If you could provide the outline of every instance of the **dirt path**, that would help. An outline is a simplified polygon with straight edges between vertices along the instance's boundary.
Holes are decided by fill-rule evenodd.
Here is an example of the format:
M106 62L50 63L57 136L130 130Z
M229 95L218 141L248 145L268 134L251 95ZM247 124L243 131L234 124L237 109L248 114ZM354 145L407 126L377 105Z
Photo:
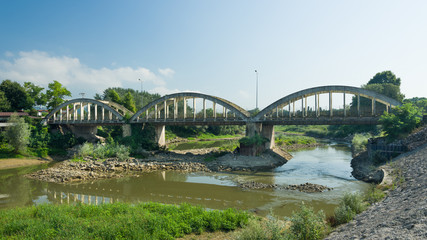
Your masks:
M0 170L7 169L22 167L27 166L36 165L50 162L51 160L36 159L32 158L27 159L15 158L11 158L9 159L0 159Z

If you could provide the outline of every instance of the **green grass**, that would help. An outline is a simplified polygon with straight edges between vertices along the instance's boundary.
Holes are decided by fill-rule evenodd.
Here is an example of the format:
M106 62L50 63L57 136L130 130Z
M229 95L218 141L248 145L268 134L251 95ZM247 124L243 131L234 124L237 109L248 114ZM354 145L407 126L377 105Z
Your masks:
M235 149L238 145L238 141L236 140L216 140L211 141L195 141L185 142L177 144L172 144L168 146L169 151L170 150L181 150L198 149L209 148L218 147L220 151L221 150L226 151L231 151Z
M291 134L297 134L313 136L324 137L328 135L328 127L324 125L307 125L309 126L301 125L278 125L273 128L277 132L281 132Z
M275 141L276 145L280 146L287 145L301 144L302 145L312 144L316 143L316 139L312 137L296 135L289 135L279 134L275 139Z
M232 138L239 137L242 135L229 135L231 134L223 135L215 135L211 133L202 133L197 136L197 139L215 139Z
M5 210L0 210L0 235L7 239L172 239L192 233L201 233L207 231L231 231L243 226L248 222L249 214L245 212L229 209L223 211L215 210L209 211L202 208L184 204L179 206L173 205L165 205L157 203L145 203L133 205L121 203L97 205L88 205L43 205Z

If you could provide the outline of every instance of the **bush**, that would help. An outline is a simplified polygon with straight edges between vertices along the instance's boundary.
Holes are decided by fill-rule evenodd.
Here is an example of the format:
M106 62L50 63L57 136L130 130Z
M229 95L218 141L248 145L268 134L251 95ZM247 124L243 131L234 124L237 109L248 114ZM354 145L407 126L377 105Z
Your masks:
M315 138L311 137L294 135L287 135L281 134L275 138L275 142L278 146L299 144L304 145L312 144L316 143L316 142Z
M360 213L366 209L366 206L361 195L357 193L352 194L350 193L346 193L340 203L339 207L335 209L335 217L337 224L341 224L346 223L352 220L355 215Z
M249 137L245 137L240 139L239 142L240 143L247 146L252 145L256 145L260 146L264 144L269 141L267 138L263 137L258 134L253 135L255 136Z
M322 210L316 213L314 212L313 208L305 206L306 205L302 204L299 211L293 212L292 216L290 220L291 221L290 232L292 237L296 239L321 239L325 236L327 228L325 222L325 216Z
M236 239L239 240L279 240L285 238L283 229L284 229L283 224L280 224L277 218L271 218L266 220L262 220L257 218L253 218L249 220L249 221L247 226L242 230L236 234Z
M404 105L395 107L391 113L384 113L379 120L390 141L400 138L404 137L421 124L421 114L418 108L410 103L405 103Z
M364 198L364 200L370 204L372 204L380 201L385 197L385 193L380 189L377 188L376 185L372 184L371 185L365 193Z
M30 129L29 124L26 123L24 119L19 117L15 112L10 118L8 122L9 123L13 125L8 127L7 127L5 132L5 136L9 143L14 149L15 153L25 153L27 149L27 147L30 141L29 140L31 133Z
M102 145L102 144L95 144L87 143L87 142L80 146L80 147L76 156L81 158L86 157L92 157L95 159L103 159L113 157L117 157L119 161L124 161L128 159L130 154L129 148L123 145L116 144L114 143Z

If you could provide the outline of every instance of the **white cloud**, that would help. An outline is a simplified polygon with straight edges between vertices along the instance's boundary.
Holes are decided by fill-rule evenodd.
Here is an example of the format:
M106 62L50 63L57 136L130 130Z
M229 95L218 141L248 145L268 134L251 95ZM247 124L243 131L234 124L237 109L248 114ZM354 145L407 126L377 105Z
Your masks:
M79 92L85 92L87 96L91 96L95 93L101 93L105 88L112 87L137 88L138 79L142 79L144 84L144 89L154 93L158 88L160 95L169 92L178 92L178 90L168 90L162 76L167 77L173 76L174 72L171 68L160 69L158 75L146 68L140 67L136 68L128 67L108 68L106 67L98 69L91 68L81 63L79 59L66 56L52 56L45 52L37 51L21 52L15 57L13 53L8 52L4 55L15 58L8 60L0 60L0 80L7 79L23 83L29 81L46 88L48 84L54 80L58 81L68 88L72 93L75 98ZM150 87L155 89L148 90Z
M159 73L164 76L167 77L172 77L175 73L175 71L169 68L164 68L166 69L158 69Z

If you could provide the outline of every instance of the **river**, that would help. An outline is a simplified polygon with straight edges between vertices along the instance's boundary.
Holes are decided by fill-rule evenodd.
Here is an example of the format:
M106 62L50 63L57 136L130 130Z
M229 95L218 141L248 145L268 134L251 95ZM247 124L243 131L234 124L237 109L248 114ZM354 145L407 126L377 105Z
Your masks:
M243 172L239 173L195 173L161 172L148 173L138 177L127 177L119 179L96 180L91 182L66 184L47 183L25 178L22 174L48 167L45 165L0 171L0 208L8 208L46 203L53 203L72 204L78 202L82 202L86 204L99 204L111 202L129 202L133 203L151 201L176 204L186 202L196 205L200 205L210 209L223 209L231 207L244 210L248 210L264 216L271 212L277 216L290 216L295 209L303 202L317 210L322 209L329 215L333 213L333 209L337 206L342 196L347 192L361 192L368 188L368 184L358 181L352 177L350 164L351 154L349 147L344 144L330 143L325 146L291 153L295 157L284 165L271 171L252 173ZM236 181L255 181L264 183L284 185L291 184L300 184L308 182L332 187L333 190L320 193L305 193L297 191L273 189L253 190L244 190L236 187Z

